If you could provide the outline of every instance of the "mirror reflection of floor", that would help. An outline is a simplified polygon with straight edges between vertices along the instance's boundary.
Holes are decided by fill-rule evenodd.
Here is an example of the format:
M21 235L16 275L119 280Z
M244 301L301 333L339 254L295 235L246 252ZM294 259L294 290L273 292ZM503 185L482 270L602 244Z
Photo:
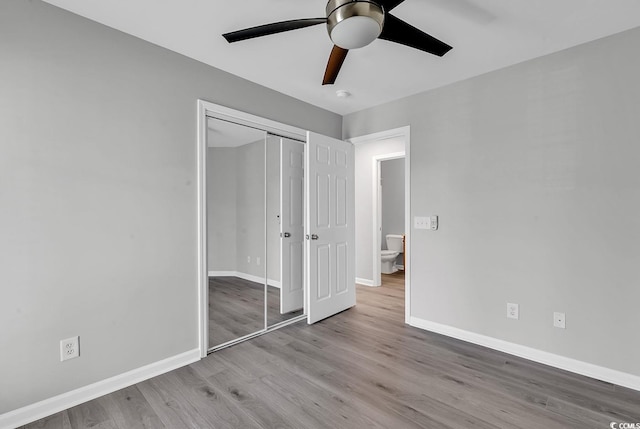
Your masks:
M300 310L284 314L280 314L280 289L275 287L269 286L268 289L268 293L267 297L268 301L268 325L271 326L273 325L303 314L302 309Z
M209 277L209 348L264 329L264 285L236 277ZM302 314L302 310L281 315L279 309L279 289L274 287L268 287L267 298L268 325L272 325Z

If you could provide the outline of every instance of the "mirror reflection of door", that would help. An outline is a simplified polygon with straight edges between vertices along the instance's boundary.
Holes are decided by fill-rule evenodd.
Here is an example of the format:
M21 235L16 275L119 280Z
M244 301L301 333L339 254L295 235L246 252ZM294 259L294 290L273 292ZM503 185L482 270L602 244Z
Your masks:
M265 329L265 279L266 275L265 232L265 159L266 132L221 120L209 118L208 122L207 181L207 207L209 294L209 349L261 331Z
M304 144L298 141L269 134L267 141L267 233L269 266L268 271L267 317L269 327L302 314L304 299L304 155Z

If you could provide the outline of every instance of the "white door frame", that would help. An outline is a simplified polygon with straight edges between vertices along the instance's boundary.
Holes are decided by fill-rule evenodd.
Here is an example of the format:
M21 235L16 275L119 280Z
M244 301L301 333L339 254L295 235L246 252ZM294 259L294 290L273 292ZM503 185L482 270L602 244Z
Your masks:
M410 197L411 193L410 156L410 126L402 127L352 138L347 140L348 141L358 145L393 138L403 138L405 145L405 149L404 153L405 161L405 245L406 251L405 280L405 323L409 323L411 315L411 273L412 265L411 258L412 254L411 249L411 224ZM374 173L375 177L373 181L374 193L374 208L378 207L378 175L377 168L379 165L379 161L373 160L377 164ZM380 281L380 260L379 251L381 243L378 241L377 246L373 251L375 254L373 267L378 272L378 285ZM380 238L380 234L378 229L377 212L375 208L373 215L374 244ZM374 276L373 280L375 283L376 279Z
M208 349L208 278L207 263L208 259L207 244L207 192L206 188L207 122L208 117L225 120L252 127L285 137L306 141L306 130L219 105L203 100L197 100L197 146L196 150L197 176L197 285L198 307L197 317L199 346L202 357L206 357Z
M372 183L373 187L372 191L373 201L373 205L372 222L374 234L374 245L372 251L373 265L373 286L381 286L381 259L380 252L382 244L381 224L382 220L381 175L381 162L389 160L405 158L405 151L373 156L373 176ZM405 231L408 229L405 222Z

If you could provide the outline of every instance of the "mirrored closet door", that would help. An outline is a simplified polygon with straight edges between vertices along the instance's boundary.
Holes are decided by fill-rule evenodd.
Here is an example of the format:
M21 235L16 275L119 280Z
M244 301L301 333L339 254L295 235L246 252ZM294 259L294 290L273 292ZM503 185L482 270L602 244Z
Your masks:
M304 144L294 139L274 135L265 131L219 119L209 118L207 134L207 233L209 292L209 349L216 349L266 331L303 314L304 284Z
M209 347L215 347L248 336L264 329L265 325L265 172L265 149L267 132L221 120L209 119L207 161L207 211L209 294Z

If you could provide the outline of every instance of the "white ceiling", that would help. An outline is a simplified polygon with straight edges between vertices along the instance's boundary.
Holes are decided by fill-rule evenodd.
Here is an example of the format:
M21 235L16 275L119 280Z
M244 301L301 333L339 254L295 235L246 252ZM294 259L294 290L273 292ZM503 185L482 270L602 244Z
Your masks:
M407 0L391 12L396 16L453 46L453 50L441 58L383 40L377 40L365 48L350 51L335 85L322 86L321 82L332 45L324 25L229 44L221 37L222 33L267 23L300 18L324 17L324 0L44 0L52 4L307 102L340 114L348 113L434 88L626 30L640 25L640 0ZM338 89L349 90L353 97L339 99L335 94Z

